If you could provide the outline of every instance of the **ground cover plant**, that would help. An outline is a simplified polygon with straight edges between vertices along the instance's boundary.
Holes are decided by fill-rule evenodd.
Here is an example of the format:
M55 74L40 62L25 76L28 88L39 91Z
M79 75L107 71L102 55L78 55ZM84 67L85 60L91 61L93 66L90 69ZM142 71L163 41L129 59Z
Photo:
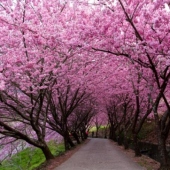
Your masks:
M9 159L2 162L0 166L0 170L32 170L38 167L43 163L46 161L45 157L40 149L34 147L30 147L21 151L14 155L10 158ZM64 148L64 144L56 144L56 143L52 141L53 142L48 143L50 150L54 156L57 156L63 153L64 153L65 149Z

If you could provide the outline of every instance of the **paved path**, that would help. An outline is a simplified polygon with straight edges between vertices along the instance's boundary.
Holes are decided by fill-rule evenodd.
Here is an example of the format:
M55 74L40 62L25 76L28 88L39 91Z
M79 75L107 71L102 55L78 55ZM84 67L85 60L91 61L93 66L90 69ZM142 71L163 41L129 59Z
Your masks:
M139 166L139 165L135 163L123 153L120 149L113 145L110 141L106 139L102 139L92 138L87 144L83 146L70 158L65 162L55 169L56 170L143 170L145 169Z

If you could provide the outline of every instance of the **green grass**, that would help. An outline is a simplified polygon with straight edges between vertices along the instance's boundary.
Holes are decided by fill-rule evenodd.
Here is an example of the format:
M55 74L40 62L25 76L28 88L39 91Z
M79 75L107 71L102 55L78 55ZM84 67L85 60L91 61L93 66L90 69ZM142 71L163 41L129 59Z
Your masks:
M0 165L0 170L32 170L37 167L41 165L45 160L45 159L44 155L40 149L36 148L27 148L17 154L13 156L12 157L10 160L5 160L7 161L2 162L2 165ZM48 143L48 145L53 155L56 156L63 152L64 152L64 145L62 144L56 144L56 143L52 141Z

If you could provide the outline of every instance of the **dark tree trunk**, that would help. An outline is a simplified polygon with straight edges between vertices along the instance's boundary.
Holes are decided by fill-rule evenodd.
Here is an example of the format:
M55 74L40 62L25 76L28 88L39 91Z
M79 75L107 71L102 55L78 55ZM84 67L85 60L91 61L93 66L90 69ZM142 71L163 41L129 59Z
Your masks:
M80 141L78 136L76 132L72 132L72 134L78 145L79 143L80 145Z
M69 150L69 135L67 131L65 131L64 134L63 138L64 136L64 140L65 150Z
M86 132L86 130L82 130L82 133L84 137L85 140L86 138L87 140L88 136Z
M43 146L45 147L41 147L41 149L43 152L47 161L48 160L55 158L54 157L49 149L47 145Z
M96 136L94 137L98 138L98 129L96 129Z
M74 147L75 146L69 135L68 131L67 130L64 134L64 140L65 150L69 150L71 148L69 147Z
M107 132L108 134L107 129L108 131L107 127L104 129L104 138L107 138Z
M64 141L65 151L69 150L69 146L68 139L65 135L64 137Z
M124 147L125 150L129 148L129 143L127 142L129 142L127 137L127 133L125 129L124 131L124 139L123 143Z
M168 156L166 148L166 141L165 137L163 137L159 131L158 134L159 132L158 137L158 146L160 157L160 166L159 170L170 170L170 164L168 162Z
M117 137L117 141L118 145L120 145L121 147L122 143L122 137L118 135Z
M170 170L170 163L168 161L168 154L166 148L166 140L168 136L170 127L170 123L168 119L168 122L167 120L169 116L169 110L167 113L166 111L160 120L157 114L155 114L155 120L157 133L158 141L158 148L160 159L160 166L159 170ZM155 113L157 113L156 110Z
M75 145L71 139L68 133L68 142L70 146L70 147L74 147Z
M123 131L123 129L119 129L118 132L118 134L116 138L118 145L122 145L124 140Z
M130 148L129 147L129 146L127 137L124 137L124 148L125 150Z
M136 157L140 157L141 155L140 148L139 147L138 138L137 134L133 134L133 141L134 145L135 155Z
M80 132L81 134L81 138L83 142L85 139L82 131Z
M116 141L116 138L115 129L113 125L111 125L110 128L109 135L109 139Z

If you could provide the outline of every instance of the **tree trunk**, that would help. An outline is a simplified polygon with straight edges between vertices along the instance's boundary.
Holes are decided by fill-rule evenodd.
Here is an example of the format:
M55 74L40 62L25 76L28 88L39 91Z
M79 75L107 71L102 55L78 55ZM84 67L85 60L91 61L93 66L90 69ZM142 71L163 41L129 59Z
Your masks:
M86 138L87 140L88 136L86 132L86 130L82 130L82 133L84 137L85 140Z
M81 130L80 134L81 132L81 138L83 142L85 140L82 130Z
M157 132L159 133L158 136L158 148L160 156L160 166L159 170L170 170L170 164L168 162L168 156L166 148L166 140L164 136L163 138L163 134L162 136L161 132Z
M69 135L68 133L68 142L70 146L70 147L74 147L75 145Z
M123 143L124 147L125 150L129 148L128 140L127 136L127 132L128 131L124 130L124 139Z
M47 161L48 160L55 158L54 157L46 144L45 143L44 147L41 147L41 149L43 152Z
M124 144L124 148L125 150L129 149L129 146L127 137L125 135L124 139L124 143L122 144Z
M64 133L64 140L65 150L69 150L71 148L69 147L74 147L75 146L70 137L68 131L67 131L65 132Z
M109 139L116 141L116 138L115 129L113 125L111 125L110 128L109 135Z
M98 127L96 130L96 136L94 137L98 138Z
M80 145L80 141L78 136L76 132L72 132L72 134L78 145L79 143Z
M107 138L107 130L108 130L106 126L104 129L104 138Z
M64 136L64 141L65 151L69 150L69 147L68 138Z
M124 138L120 135L117 136L117 141L118 145L120 145L121 147L122 143L122 138Z
M65 130L64 134L63 138L64 136L64 141L65 151L69 150L69 135L67 131L66 132Z
M121 145L123 144L124 138L123 134L123 130L120 130L119 128L118 134L116 138L118 145L122 146Z
M134 145L135 155L136 157L140 157L141 155L140 149L139 146L137 134L133 134L133 141Z

